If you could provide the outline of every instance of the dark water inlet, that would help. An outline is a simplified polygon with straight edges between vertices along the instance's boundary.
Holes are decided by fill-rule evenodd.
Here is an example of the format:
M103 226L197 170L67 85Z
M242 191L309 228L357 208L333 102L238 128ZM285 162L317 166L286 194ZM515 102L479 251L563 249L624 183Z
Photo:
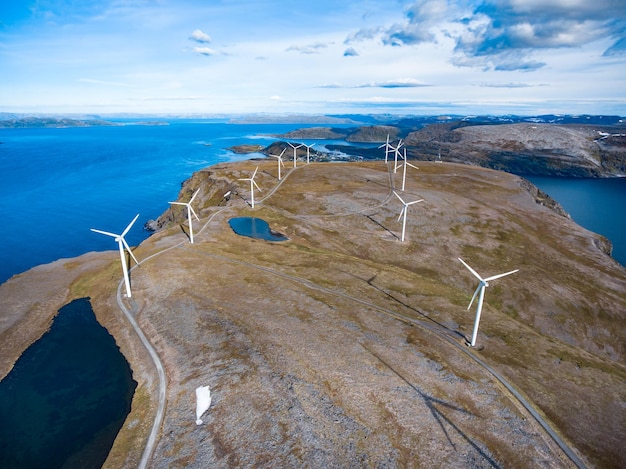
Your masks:
M229 224L235 233L239 235L276 242L289 240L286 236L271 230L268 223L263 219L252 217L241 217L239 218L233 218L229 220Z
M137 384L132 378L132 371L111 335L97 321L88 298L82 298L71 302L60 309L49 331L23 353L11 371L0 383L0 468L22 468L101 467L105 460L122 425L130 411L132 397Z

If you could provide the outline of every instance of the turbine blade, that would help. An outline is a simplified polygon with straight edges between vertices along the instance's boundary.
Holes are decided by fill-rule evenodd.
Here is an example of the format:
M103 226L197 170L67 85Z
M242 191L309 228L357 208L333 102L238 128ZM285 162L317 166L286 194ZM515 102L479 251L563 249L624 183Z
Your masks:
M189 208L191 212L195 217L199 222L200 220L198 216L191 206L189 206Z
M396 193L398 192L393 191L393 192L400 201L404 204L406 204L404 200Z
M518 269L505 273L493 276L485 279L486 282L500 278L517 272L520 270Z
M120 238L123 243L123 244L133 259L136 263L137 264L139 264L139 262L136 258L132 252L132 251L126 241L122 236L121 238Z
M255 169L255 170L251 178L253 180L256 175L258 170L258 165Z
M484 284L480 283L479 284L476 290L475 291L473 296L468 306L467 310L469 310L471 307L473 303L473 302L477 295L483 285Z
M178 202L167 202L170 204L183 205L187 205L186 203Z
M418 167L411 164L407 162L406 163L407 165L415 169L419 169Z
M399 216L397 220L398 222L401 219L406 210L406 206L404 206L401 211Z
M255 182L257 181L252 180L251 181L258 190L261 191L261 190L257 183Z
M415 201L409 202L405 205L411 205L417 203L425 201L423 200L425 199L420 199Z
M458 258L466 267L472 274L482 282L484 281L477 272L473 269L464 261L460 258Z
M122 233L122 234L119 236L123 238L128 232L131 228L139 216L139 214L137 214Z
M119 237L119 236L120 235L109 232L95 229L91 229L91 231L109 236L116 238Z
M284 148L281 153L280 156L281 158L283 156L286 150L286 148Z

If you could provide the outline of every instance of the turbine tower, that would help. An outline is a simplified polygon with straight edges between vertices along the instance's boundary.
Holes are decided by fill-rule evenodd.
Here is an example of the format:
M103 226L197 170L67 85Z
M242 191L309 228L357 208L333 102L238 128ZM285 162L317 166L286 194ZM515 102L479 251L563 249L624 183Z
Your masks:
M303 144L295 145L289 142L288 143L293 149L293 167L296 168L296 163L297 149L304 145Z
M314 143L310 145L311 146L305 144L301 144L307 148L307 164L311 163L310 162L310 149L316 144Z
M396 196L402 203L403 207L398 218L398 221L403 217L401 240L403 243L405 236L406 223L408 208L408 206L417 203L421 202L425 199L420 199L415 201L409 202L405 202L394 190L393 192Z
M485 289L489 284L488 282L514 273L520 271L518 269L505 273L496 275L483 279L479 274L460 258L461 263L479 280L479 284L473 296L467 309L469 310L478 293L479 295L475 321L471 341L469 345L473 347L475 346L479 325L481 315Z
M281 153L282 154L278 155L270 154L271 157L277 158L278 172L278 179L280 182L281 178L281 164L283 167L285 166L282 157L286 150L286 148L284 148Z
M129 231L137 219L139 215L138 213L121 234L117 234L92 228L91 231L113 237L118 243L119 250L125 284L128 299L132 296L131 292L130 283L126 258L124 254L124 249L126 249L138 266L139 263L132 252L124 237Z
M415 169L419 169L419 168L409 163L408 163L407 159L406 146L404 149L404 155L403 160L404 158L403 168L402 189L401 189L404 193L405 187L407 166L409 166Z
M388 161L388 156L390 151L393 150L393 146L389 144L389 138L390 136L388 132L386 142L378 147L379 148L385 148L385 163L389 162Z
M169 204L181 205L186 206L187 210L187 216L189 225L190 239L190 244L194 242L193 234L192 217L192 213L198 221L201 221L191 206L191 204L195 198L199 191L199 189L197 189L192 196L188 203L176 202L169 202Z
M250 181L251 201L251 206L253 209L255 205L254 202L254 187L256 186L259 191L261 190L260 188L254 180L258 170L258 166L257 166L253 174L250 178L241 178L238 180L246 181Z

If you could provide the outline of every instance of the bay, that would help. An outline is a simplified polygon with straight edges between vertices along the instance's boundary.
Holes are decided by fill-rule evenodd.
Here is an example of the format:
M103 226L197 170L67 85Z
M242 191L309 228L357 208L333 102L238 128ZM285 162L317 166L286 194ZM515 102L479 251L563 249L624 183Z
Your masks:
M93 228L120 233L138 212L141 216L126 237L131 246L138 244L150 235L142 229L146 221L156 218L169 207L168 201L176 200L182 182L191 176L193 172L216 163L246 159L250 155L238 155L228 150L232 146L244 144L269 145L274 139L270 134L284 133L303 126L296 124L230 124L225 122L177 120L162 125L141 125L127 122L119 126L20 129L0 129L0 211L4 219L0 227L0 283L29 268L61 258L71 258L90 251L113 250L117 247L113 240L89 231Z
M626 267L626 178L596 179L563 178L536 176L526 176L533 184L559 202L578 224L609 239L613 246L613 258Z

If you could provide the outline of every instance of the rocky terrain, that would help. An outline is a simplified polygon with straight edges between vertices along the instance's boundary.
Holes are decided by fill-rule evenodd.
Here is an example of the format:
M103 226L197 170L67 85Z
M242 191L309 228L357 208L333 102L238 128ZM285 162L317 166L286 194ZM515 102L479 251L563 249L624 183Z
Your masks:
M406 242L399 242L401 204L391 190L400 188L401 177L381 161L306 165L286 171L279 184L275 159L222 164L198 172L184 184L178 200L185 201L199 188L195 209L202 221L194 224L195 244L189 244L187 222L180 206L169 209L155 222L156 232L133 251L142 264L131 271L133 298L122 300L158 352L168 377L165 416L149 467L575 467L575 463L496 374L513 387L571 449L575 458L590 467L624 467L626 380L625 352L626 270L607 255L607 240L577 225L524 179L499 171L452 163L423 162L408 174L404 200L425 200L409 207ZM121 276L117 252L95 253L33 269L0 285L3 319L0 323L0 376L4 376L23 348L40 336L58 308L73 298L89 296L99 321L115 336L139 383L130 414L110 454L106 467L137 467L157 405L158 380L151 362L114 300ZM474 323L474 308L466 310L477 281L458 260L460 256L485 277L518 268L520 272L489 283L476 349L465 345ZM230 229L228 219L240 216L261 217L290 240L276 243L239 236ZM200 426L195 425L195 387L209 385L214 399ZM258 164L256 209L249 207L249 186L237 179L248 177Z
M305 128L279 136L290 140L328 138L347 140L345 145L327 145L328 150L337 151L364 159L380 159L383 154L377 146L366 148L350 145L349 142L361 142L384 143L389 136L394 147L402 139L409 158L426 161L444 161L464 163L502 170L520 175L543 175L577 177L609 177L626 175L626 125L552 124L529 122L482 125L478 122L456 121L426 124L415 131L412 127L388 125L365 126L339 129L329 128Z

